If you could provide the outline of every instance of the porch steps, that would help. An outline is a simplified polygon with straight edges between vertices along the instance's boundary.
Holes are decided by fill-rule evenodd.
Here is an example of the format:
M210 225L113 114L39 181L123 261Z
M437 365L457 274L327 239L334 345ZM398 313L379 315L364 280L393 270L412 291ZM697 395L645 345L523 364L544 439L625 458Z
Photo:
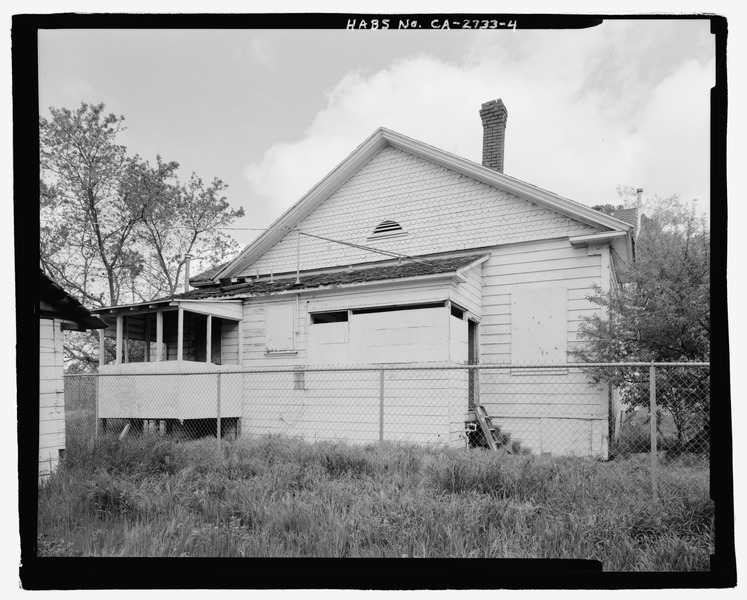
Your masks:
M514 449L513 446L516 444L510 444L508 436L502 434L493 424L491 419L486 410L481 404L474 403L474 414L480 426L484 436L491 450L496 451L500 449L511 455Z

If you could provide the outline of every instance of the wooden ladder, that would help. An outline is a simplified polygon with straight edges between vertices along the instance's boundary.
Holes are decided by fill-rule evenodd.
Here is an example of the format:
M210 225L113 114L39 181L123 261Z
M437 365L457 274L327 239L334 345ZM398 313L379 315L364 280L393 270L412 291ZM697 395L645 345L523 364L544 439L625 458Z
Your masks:
M475 403L474 406L474 413L479 424L488 443L491 450L497 451L500 440L498 433L492 422L492 421L485 408L481 404ZM509 447L502 448L511 454Z

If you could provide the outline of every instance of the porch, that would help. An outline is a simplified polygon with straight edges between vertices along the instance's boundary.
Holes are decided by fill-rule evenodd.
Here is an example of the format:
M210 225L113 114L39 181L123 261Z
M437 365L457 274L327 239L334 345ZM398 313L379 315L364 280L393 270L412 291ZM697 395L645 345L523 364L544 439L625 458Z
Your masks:
M210 302L191 300L168 301L113 307L99 315L110 326L100 332L99 374L100 382L97 417L104 429L110 419L126 419L136 429L164 431L184 427L185 421L231 419L238 423L242 408L243 375L239 372L241 361L241 301ZM107 352L106 338L114 339L114 343Z

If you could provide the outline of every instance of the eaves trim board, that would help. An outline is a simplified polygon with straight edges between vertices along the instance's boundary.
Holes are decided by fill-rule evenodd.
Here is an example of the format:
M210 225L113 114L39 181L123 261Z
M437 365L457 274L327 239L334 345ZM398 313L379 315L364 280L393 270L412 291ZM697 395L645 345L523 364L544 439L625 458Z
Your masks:
M249 245L222 269L213 276L214 281L235 275L256 260L299 223L342 185L380 150L389 145L497 188L590 225L616 231L627 231L632 229L632 225L578 203L450 153L382 127L378 129L334 169L273 223L270 228Z

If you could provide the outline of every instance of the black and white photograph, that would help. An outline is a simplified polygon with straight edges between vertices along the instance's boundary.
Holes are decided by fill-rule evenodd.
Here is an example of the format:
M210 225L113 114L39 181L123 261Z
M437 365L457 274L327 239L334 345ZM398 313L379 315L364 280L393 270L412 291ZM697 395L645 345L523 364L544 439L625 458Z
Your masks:
M21 586L27 589L454 589L634 587L733 587L736 583L729 350L726 322L726 17L711 13L669 14L494 13L481 8L472 12L320 12L205 14L16 14L13 18L15 269L18 300L16 331L34 337L18 346L19 481L31 500L21 505ZM152 559L162 576L103 578L113 564L102 559ZM717 353L711 404L711 274ZM198 578L196 558L226 572L226 579ZM35 58L30 74L19 73L25 50ZM300 570L308 579L277 575Z

